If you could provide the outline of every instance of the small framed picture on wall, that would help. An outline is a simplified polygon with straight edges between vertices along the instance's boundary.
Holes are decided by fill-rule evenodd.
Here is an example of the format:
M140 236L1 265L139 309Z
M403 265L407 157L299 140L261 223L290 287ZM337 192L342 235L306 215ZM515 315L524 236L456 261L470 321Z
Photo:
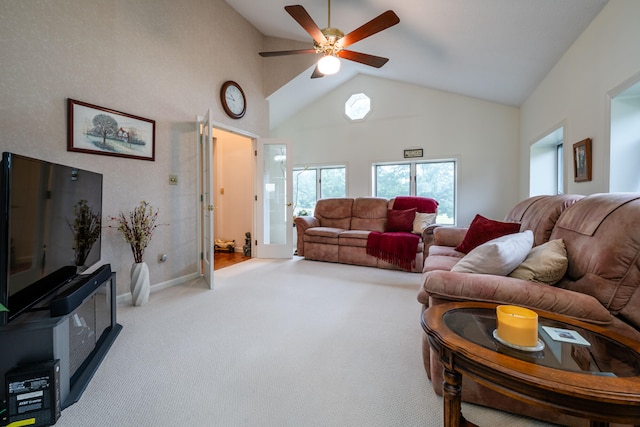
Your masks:
M588 181L591 181L592 177L591 143L591 139L588 138L573 144L574 182Z

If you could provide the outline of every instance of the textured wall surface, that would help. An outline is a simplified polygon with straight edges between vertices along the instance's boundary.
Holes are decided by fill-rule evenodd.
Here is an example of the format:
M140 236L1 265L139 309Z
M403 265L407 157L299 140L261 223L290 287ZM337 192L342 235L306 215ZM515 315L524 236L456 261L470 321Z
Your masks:
M94 171L104 174L103 216L129 211L143 199L160 208L160 222L169 224L158 229L145 255L150 271L152 285L172 281L197 271L196 117L211 109L215 121L261 136L268 136L268 107L263 88L263 64L257 52L262 50L263 36L222 0L188 0L179 2L152 0L125 1L115 0L81 2L76 0L1 0L0 20L0 149ZM157 121L155 162L67 151L66 108L67 97ZM118 294L128 293L130 266L133 260L129 247L116 231L107 229L103 232L102 263L111 263L118 274ZM241 84L248 98L248 111L242 120L231 120L225 116L219 101L219 88L225 80L234 80ZM178 186L169 186L169 175L178 175ZM159 253L169 254L167 262L160 264L157 259Z

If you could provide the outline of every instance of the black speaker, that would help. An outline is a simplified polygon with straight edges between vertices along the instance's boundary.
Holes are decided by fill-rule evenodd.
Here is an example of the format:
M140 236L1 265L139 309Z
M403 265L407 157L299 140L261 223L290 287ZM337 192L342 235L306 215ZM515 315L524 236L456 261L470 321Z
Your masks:
M14 423L19 425L42 426L49 426L55 424L59 418L61 410L60 403L60 373L59 360L53 360L47 362L18 366L7 372L5 376L8 415L7 422L8 427Z

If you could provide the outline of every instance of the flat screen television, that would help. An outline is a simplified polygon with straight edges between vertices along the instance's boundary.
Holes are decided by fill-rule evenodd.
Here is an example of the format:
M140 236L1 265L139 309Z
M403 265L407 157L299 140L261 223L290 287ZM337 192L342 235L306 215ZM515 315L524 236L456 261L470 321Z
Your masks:
M0 168L0 302L10 311L1 314L0 325L10 322L42 301L84 269L93 266L101 259L101 220L103 179L101 174L74 167L61 165L16 154L3 152Z

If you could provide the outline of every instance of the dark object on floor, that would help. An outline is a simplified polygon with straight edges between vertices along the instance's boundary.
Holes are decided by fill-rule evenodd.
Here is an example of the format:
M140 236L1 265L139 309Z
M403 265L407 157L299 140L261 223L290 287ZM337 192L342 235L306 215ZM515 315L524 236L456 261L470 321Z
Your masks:
M243 247L243 255L246 256L250 257L251 255L251 233L246 231L245 236L245 244Z

